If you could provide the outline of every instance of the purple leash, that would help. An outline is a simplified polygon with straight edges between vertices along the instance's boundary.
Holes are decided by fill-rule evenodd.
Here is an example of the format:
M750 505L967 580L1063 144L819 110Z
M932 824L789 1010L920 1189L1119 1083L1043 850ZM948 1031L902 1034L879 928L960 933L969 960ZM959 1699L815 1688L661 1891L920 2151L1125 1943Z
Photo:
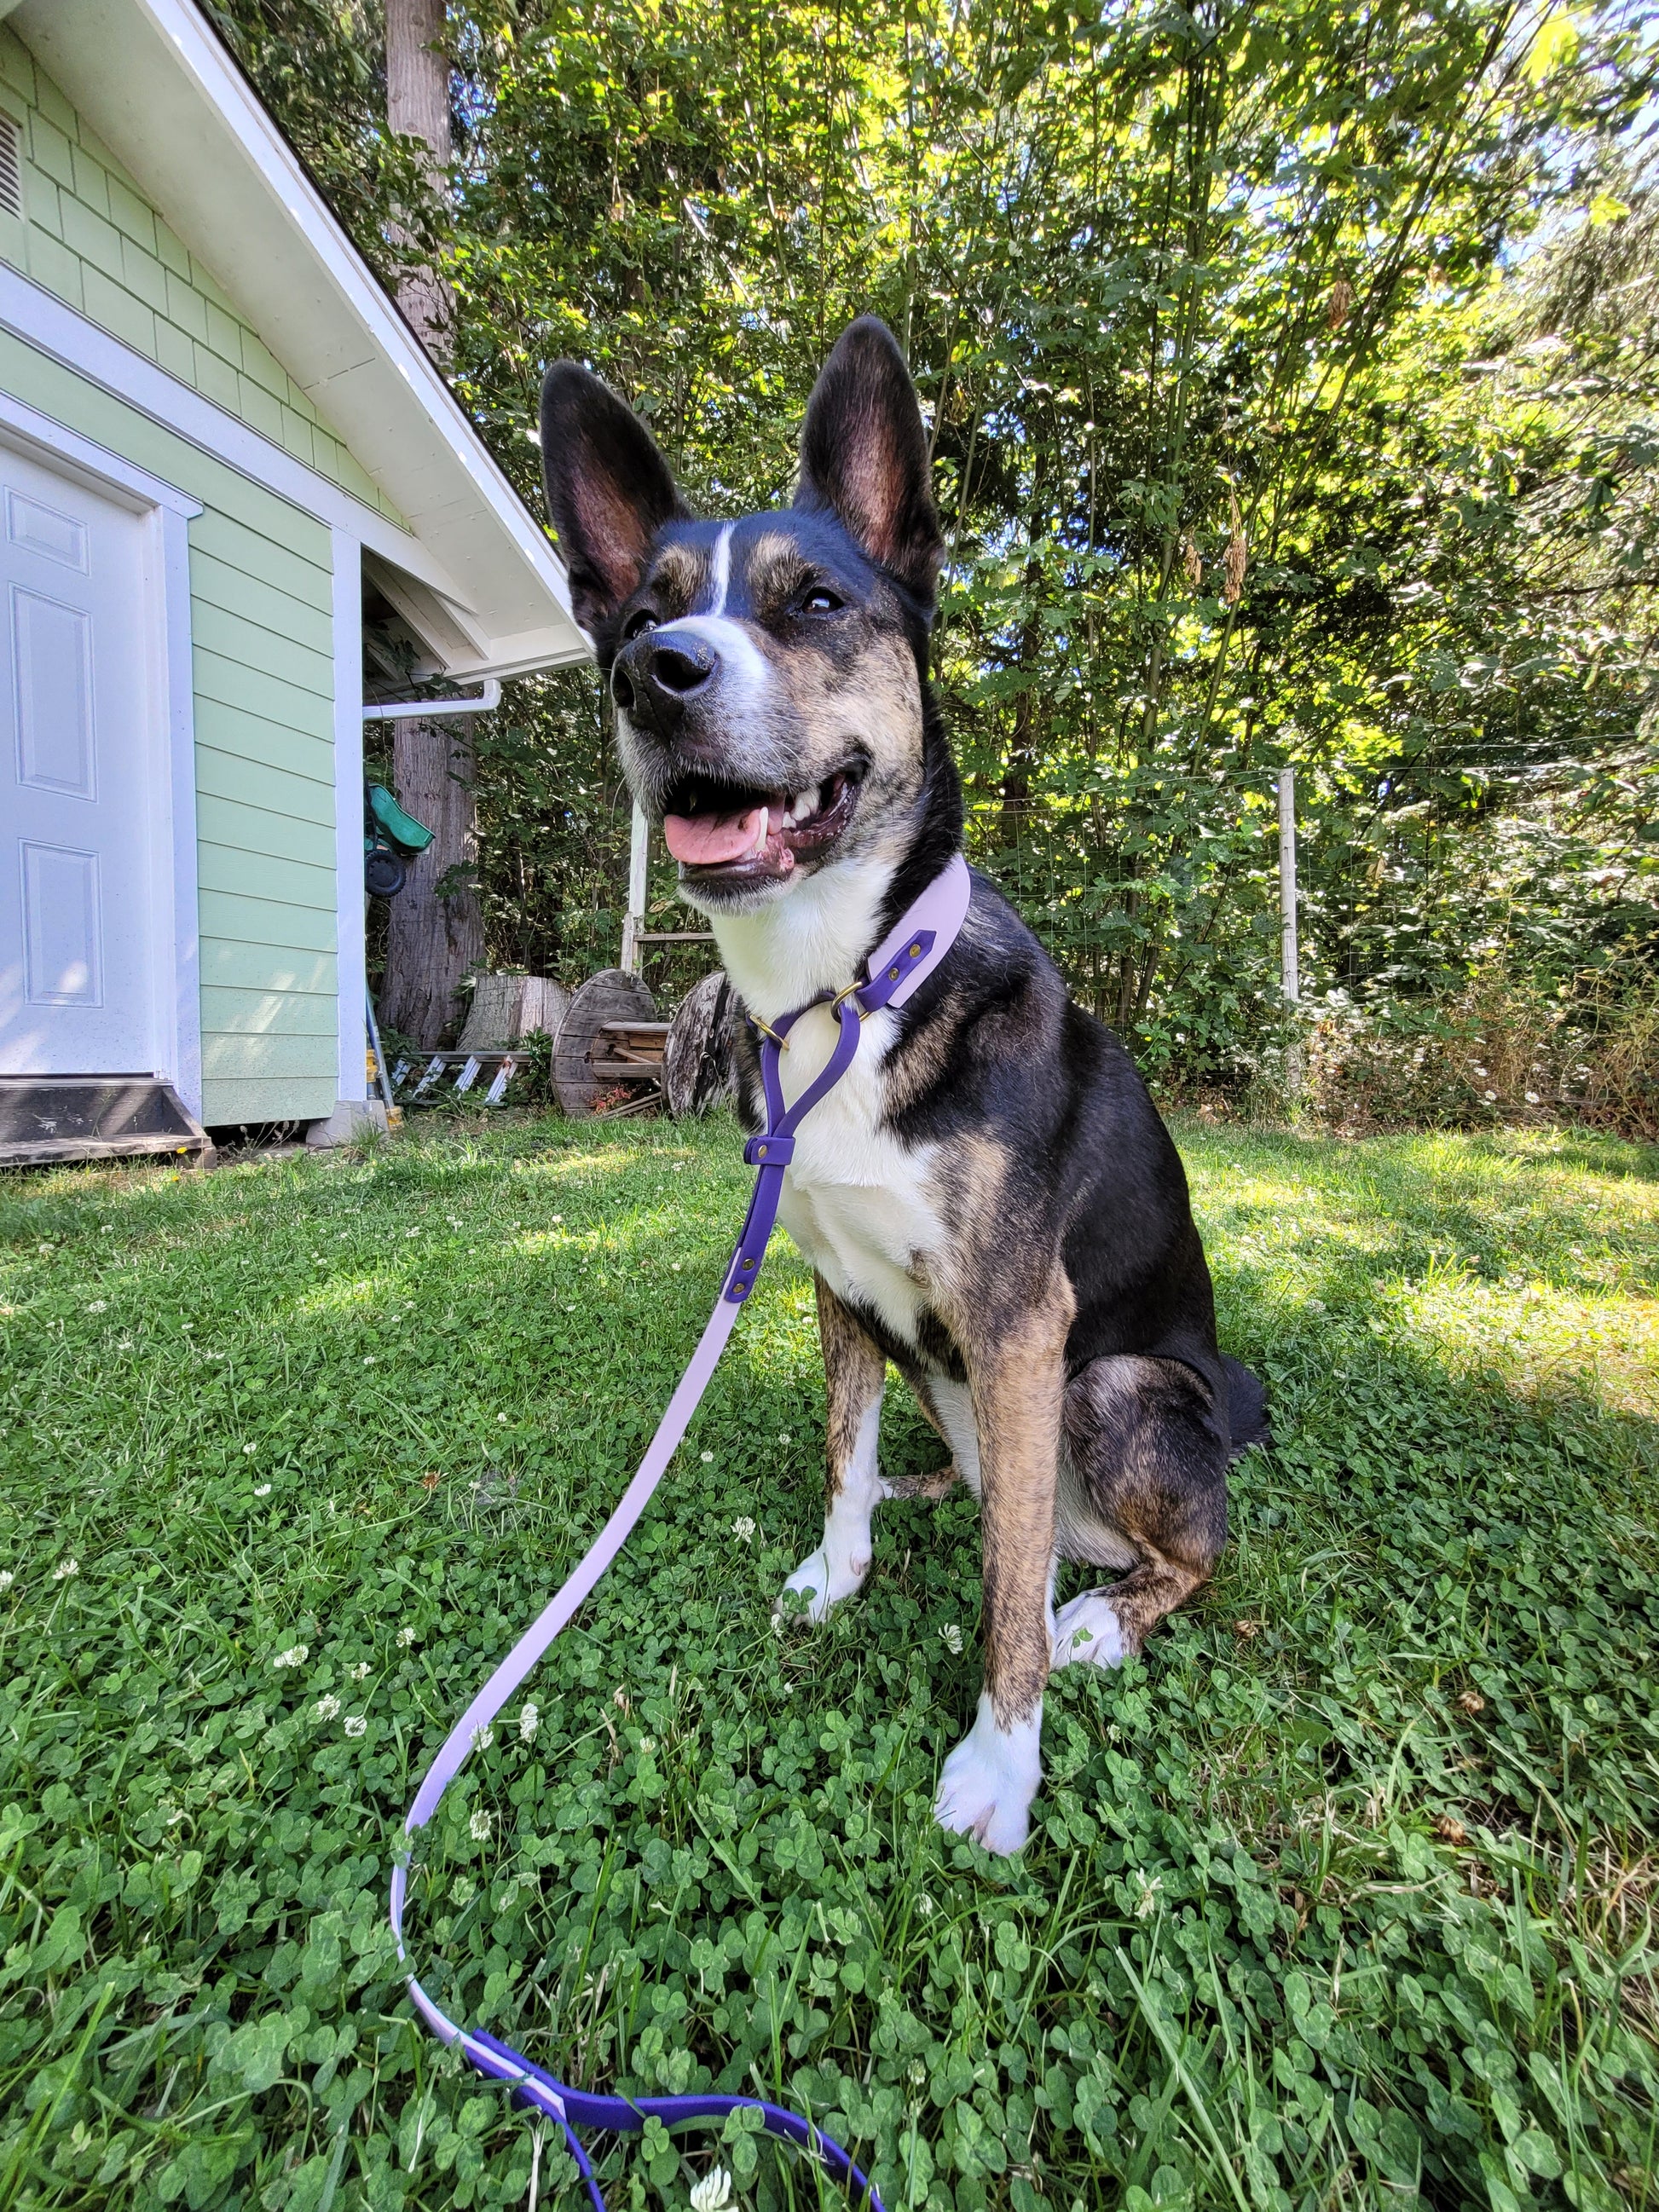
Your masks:
M963 927L972 889L967 863L957 854L917 899L867 962L865 981L828 1000L839 1029L826 1066L790 1105L786 1103L779 1064L791 1030L808 1008L797 1009L771 1027L757 1023L768 1127L745 1144L744 1158L758 1171L748 1212L710 1318L629 1487L583 1559L474 1698L429 1765L404 1823L410 1838L426 1824L483 1732L578 1610L622 1547L658 1485L703 1396L740 1310L759 1275L800 1122L840 1080L857 1054L865 1016L903 1003L944 959ZM457 2046L479 2074L507 2084L520 2101L559 2124L596 2212L606 2212L604 2200L576 2127L640 2132L652 2117L669 2124L748 2109L761 2114L763 2131L801 2146L875 2212L884 2210L873 2185L842 2148L799 2116L755 2097L704 2093L635 2099L594 2094L560 2082L502 2041L449 2020L410 1972L408 1992L418 2013L441 2041ZM389 1917L400 1962L407 1966L403 1927L408 1866L405 1859L392 1866Z

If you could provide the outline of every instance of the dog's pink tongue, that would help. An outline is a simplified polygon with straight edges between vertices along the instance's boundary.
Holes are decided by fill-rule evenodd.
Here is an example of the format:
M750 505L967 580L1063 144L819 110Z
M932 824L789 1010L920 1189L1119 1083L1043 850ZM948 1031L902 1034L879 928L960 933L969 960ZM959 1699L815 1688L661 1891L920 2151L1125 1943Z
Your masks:
M754 848L762 810L757 807L739 815L690 817L669 814L664 818L664 836L671 854L679 861L697 866L718 865L739 859Z

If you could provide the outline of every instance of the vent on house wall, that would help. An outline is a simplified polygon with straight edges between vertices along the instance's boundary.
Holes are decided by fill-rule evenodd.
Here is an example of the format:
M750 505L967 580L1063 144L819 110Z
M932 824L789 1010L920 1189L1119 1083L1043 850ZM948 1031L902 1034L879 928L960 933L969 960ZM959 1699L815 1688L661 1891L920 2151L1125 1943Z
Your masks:
M0 112L0 213L16 218L22 216L22 183L19 126L11 117Z

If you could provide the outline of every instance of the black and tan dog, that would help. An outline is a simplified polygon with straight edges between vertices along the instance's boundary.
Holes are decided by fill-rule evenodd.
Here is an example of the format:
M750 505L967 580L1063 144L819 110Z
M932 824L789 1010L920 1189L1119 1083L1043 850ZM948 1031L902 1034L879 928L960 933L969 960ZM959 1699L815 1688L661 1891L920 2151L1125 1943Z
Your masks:
M858 1589L871 1562L879 1406L889 1359L908 1379L982 1505L984 1686L974 1726L943 1765L937 1817L1004 1853L1022 1844L1040 1774L1039 1723L1048 1672L1078 1659L1114 1665L1210 1575L1225 1539L1228 1459L1265 1432L1261 1386L1217 1347L1211 1284L1178 1156L1123 1048L1075 1005L1036 939L987 879L975 875L968 918L951 952L905 1007L870 1016L853 1069L802 1125L780 1216L814 1269L828 1391L828 1499L823 1543L788 1580L815 1617ZM793 507L721 525L693 519L641 422L588 373L565 362L547 374L541 437L548 494L577 614L609 678L628 781L680 863L684 895L709 917L728 975L750 1014L768 1022L852 981L868 952L961 847L962 792L927 679L927 643L942 550L915 392L885 326L862 319L836 345L810 401ZM827 1060L835 1027L822 1006L797 1023L781 1065L793 1098ZM1053 1611L1058 1559L1114 1569L1121 1578ZM746 1120L759 1127L756 1058L745 1042L739 1095Z

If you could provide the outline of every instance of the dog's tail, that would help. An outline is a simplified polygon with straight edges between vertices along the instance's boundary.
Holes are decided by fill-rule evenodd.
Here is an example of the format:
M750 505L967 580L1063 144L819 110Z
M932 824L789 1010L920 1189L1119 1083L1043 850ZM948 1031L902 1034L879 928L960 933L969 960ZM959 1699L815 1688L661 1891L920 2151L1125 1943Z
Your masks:
M1223 1354L1223 1364L1228 1389L1228 1403L1231 1435L1231 1457L1237 1457L1253 1445L1271 1442L1271 1428L1265 1387L1260 1378L1235 1358Z

